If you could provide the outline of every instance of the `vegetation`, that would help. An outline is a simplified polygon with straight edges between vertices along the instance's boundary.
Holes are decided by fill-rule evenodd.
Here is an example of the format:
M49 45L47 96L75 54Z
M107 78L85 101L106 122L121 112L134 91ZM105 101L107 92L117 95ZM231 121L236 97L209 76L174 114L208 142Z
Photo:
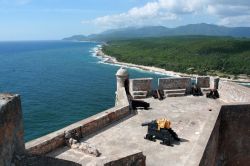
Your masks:
M221 36L244 37L250 37L250 28L248 27L228 27L215 25L211 24L202 23L200 24L190 24L173 28L169 28L162 26L155 26L135 27L131 27L114 29L108 30L98 34L94 34L86 36L82 35L76 35L71 37L65 38L63 39L65 40L94 41L107 41L111 40L130 39L140 38L151 37L164 37L171 36L196 35L217 36Z
M111 41L106 45L103 48L104 53L116 57L120 61L149 66L154 66L178 72L189 73L194 73L202 75L210 74L211 75L220 75L220 76L229 74L233 75L244 74L250 75L250 39L241 38L223 37L194 36L193 36L181 36L177 37L151 38L137 39L131 40Z

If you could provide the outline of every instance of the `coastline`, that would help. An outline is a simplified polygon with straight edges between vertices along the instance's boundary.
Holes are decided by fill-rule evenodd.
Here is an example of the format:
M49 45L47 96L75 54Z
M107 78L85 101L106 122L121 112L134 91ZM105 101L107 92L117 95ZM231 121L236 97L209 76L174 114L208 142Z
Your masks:
M134 64L130 63L122 62L118 61L116 58L109 55L104 54L102 50L102 46L100 45L99 44L95 50L95 56L103 61L101 62L103 63L112 65L123 66L129 68L137 69L149 72L152 72L158 74L170 76L176 77L187 76L185 74L172 71L168 71L164 69L152 66L147 66Z
M154 73L159 74L176 77L196 77L199 75L195 74L190 74L182 73L171 71L166 70L158 67L150 66L139 65L130 63L122 62L118 61L116 58L109 55L106 55L102 50L102 45L97 45L97 46L94 50L93 48L94 56L95 56L100 59L102 63L113 65L122 66L129 68L132 68L142 70L149 72L153 72ZM224 81L228 81L237 83L245 85L250 86L250 80L249 78L245 79L237 79L221 78L220 76L220 79Z

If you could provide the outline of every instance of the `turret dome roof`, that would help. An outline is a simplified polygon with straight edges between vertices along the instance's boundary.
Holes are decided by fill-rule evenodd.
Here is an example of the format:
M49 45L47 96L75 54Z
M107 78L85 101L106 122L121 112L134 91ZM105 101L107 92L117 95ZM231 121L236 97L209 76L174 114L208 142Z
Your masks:
M126 68L122 67L117 71L116 76L127 77L128 76L128 72Z

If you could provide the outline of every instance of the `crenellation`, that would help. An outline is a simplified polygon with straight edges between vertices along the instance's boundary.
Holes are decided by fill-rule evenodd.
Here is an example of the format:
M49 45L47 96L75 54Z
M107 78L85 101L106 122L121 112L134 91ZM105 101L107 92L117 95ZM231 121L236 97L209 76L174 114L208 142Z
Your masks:
M186 88L191 86L191 78L187 77L174 78L170 77L172 78L159 78L158 81L158 88L162 90L179 89L186 89Z
M201 88L210 88L210 77L206 76L199 76L197 77L196 78L196 85Z
M150 93L152 89L152 80L154 79L150 78L140 78L136 79L129 79L129 90L131 94L133 97L133 98L137 99L142 98L146 98Z

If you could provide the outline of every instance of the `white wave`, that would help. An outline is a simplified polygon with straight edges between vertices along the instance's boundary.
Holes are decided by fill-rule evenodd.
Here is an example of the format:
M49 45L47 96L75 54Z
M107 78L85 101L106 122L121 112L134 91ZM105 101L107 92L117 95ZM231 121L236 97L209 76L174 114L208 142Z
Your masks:
M96 45L96 46L90 49L89 52L90 54L91 52L91 56L96 57L99 59L98 55L97 57L97 52L100 48L101 45Z
M109 65L114 66L129 68L130 69L139 71L143 73L152 73L157 75L168 76L176 76L173 74L168 74L160 72L153 71L149 70L145 70L137 67L126 65L114 63L108 63L104 61L98 61L97 63Z
M129 68L130 69L139 71L145 73L151 73L159 75L168 76L177 76L177 75L170 73L166 74L168 73L154 71L150 70L146 70L139 67L127 65L116 63L112 63L106 62L111 58L107 57L97 56L97 54L98 50L103 46L101 45L96 45L95 47L90 50L92 56L97 58L101 61L99 61L96 63L103 64L114 66Z

